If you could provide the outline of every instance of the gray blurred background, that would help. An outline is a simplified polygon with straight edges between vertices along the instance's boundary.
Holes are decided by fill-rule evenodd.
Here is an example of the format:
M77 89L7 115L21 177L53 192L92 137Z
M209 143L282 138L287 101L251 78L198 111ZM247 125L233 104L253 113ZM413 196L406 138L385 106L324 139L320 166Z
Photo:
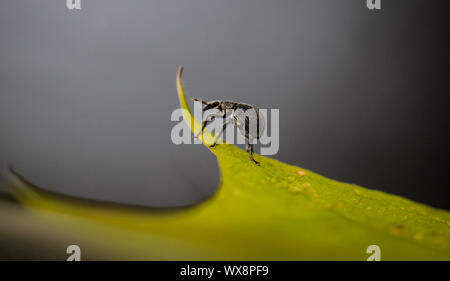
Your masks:
M450 209L448 170L448 130L447 104L449 55L447 10L442 1L382 1L382 11L368 11L364 0L340 1L331 0L287 1L237 0L141 1L81 0L82 10L68 11L64 1L43 0L29 1L10 0L0 2L0 166L10 163L29 180L50 190L90 198L151 206L175 206L195 203L214 194L219 182L219 173L214 156L200 145L173 145L169 134L176 123L170 120L171 113L178 105L175 83L177 65L185 66L184 82L187 95L208 100L221 98L245 102L264 108L280 108L280 151L274 158L312 170L332 178L400 195L441 208Z

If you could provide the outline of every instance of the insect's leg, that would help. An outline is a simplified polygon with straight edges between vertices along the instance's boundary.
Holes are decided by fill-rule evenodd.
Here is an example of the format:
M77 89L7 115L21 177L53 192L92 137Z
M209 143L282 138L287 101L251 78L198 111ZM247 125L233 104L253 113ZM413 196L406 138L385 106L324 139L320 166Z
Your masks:
M247 145L247 152L249 148L250 150L250 157L253 162L257 165L260 165L260 163L254 159L253 154L253 144L249 143Z
M208 116L208 118L202 122L202 127L200 131L200 132L195 135L196 139L201 133L202 135L205 128L207 125L207 123L214 120L215 116Z
M250 124L249 117L247 116L245 116L245 122L244 124L245 128L244 126L245 130L245 138L249 141L250 141L249 138L249 133L250 127L249 122Z
M246 150L249 154L250 152L250 148L249 143L246 142Z
M246 148L247 152L251 153L250 154L250 157L253 162L257 165L260 165L260 163L254 159L253 154L253 145L249 136L249 120L248 116L246 116L245 121L244 127L245 129Z
M222 129L218 132L216 136L213 144L208 147L212 147L211 148L216 146L217 144L218 139L220 138L227 126L229 124L234 121L233 120L232 118L229 118L223 125Z
M217 117L222 117L223 119L224 115L225 114L212 114L208 116L202 123L202 127L200 132L195 135L195 137L197 137L201 134L202 134L208 123L214 120L216 116Z

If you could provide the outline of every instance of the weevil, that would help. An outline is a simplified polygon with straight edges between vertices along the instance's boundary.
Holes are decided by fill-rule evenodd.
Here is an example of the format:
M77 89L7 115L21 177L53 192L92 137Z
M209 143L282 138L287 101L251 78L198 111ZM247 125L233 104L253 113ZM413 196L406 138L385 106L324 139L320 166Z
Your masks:
M232 123L239 129L239 131L246 141L246 151L250 153L250 159L257 165L261 164L253 158L253 139L259 140L265 128L265 122L264 117L260 113L258 108L248 104L231 101L216 100L207 102L200 99L193 98L192 101L198 101L205 105L201 111L205 111L213 109L217 109L221 113L211 114L203 121L201 131L195 136L198 137L203 132L208 123L213 121L217 117L224 118L225 121L221 129L217 134L213 143L210 147L214 147L228 125ZM228 116L226 116L228 111L232 113Z

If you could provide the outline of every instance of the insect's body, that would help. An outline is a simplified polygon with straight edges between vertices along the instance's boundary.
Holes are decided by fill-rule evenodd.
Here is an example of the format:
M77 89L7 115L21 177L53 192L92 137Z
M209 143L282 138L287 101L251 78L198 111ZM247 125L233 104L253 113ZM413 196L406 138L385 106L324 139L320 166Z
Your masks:
M239 130L242 135L247 140L246 146L247 150L250 154L252 161L259 165L259 163L253 157L253 139L259 140L264 130L265 125L265 121L262 115L259 111L259 109L251 105L232 101L226 101L218 100L207 102L197 99L192 100L202 102L205 106L202 111L213 109L220 110L220 114L214 114L210 115L203 121L200 135L208 123L212 121L217 117L225 118L226 120L221 130L217 135L215 141L211 146L212 147L216 145L217 140L222 134L228 124L233 123ZM230 112L229 116L225 116Z

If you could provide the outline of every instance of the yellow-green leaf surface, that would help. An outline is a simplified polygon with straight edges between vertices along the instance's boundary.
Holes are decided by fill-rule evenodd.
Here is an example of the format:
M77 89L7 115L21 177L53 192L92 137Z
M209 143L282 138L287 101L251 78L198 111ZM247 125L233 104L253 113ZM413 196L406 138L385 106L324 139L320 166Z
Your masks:
M365 252L369 245L378 245L381 249L381 260L449 260L450 218L449 212L436 209L396 196L329 179L310 171L265 157L255 155L260 167L250 161L248 153L230 144L221 144L210 150L216 155L221 172L221 183L216 195L193 207L170 209L142 209L78 199L48 192L34 186L13 172L8 175L9 185L16 199L28 208L15 218L12 229L29 229L38 237L48 237L41 243L48 245L79 244L88 258L113 259L214 260L366 260L369 255ZM177 78L177 88L181 106L184 110L184 116L191 129L196 133L200 130L199 122L193 118L183 92L180 67ZM206 147L213 141L213 136L206 132L204 140ZM4 230L8 217L1 208L3 221L0 226ZM34 222L31 226L19 220Z

